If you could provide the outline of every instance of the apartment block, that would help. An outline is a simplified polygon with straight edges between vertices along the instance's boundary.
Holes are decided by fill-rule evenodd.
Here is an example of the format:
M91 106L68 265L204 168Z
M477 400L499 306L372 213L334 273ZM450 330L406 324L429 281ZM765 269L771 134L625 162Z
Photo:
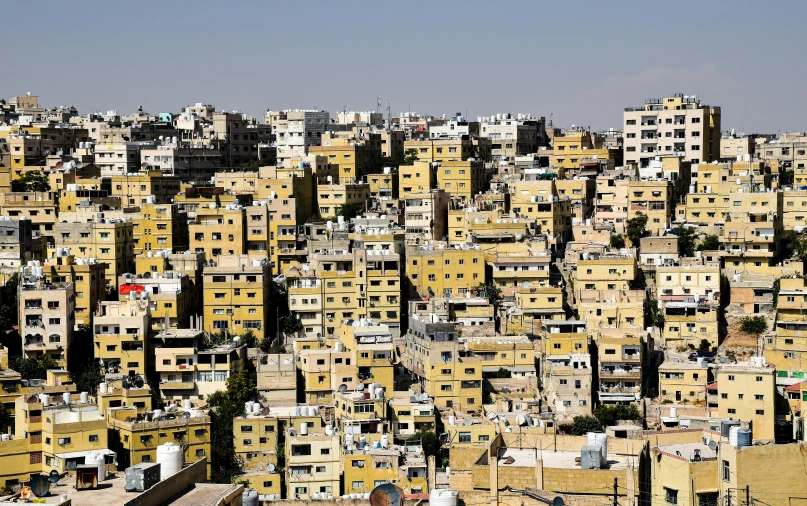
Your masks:
M543 389L551 410L562 417L570 420L574 416L591 414L593 408L592 395L594 390L593 363L589 352L585 321L573 320L545 320L543 326L544 354L541 365Z
M580 299L583 290L629 290L637 275L637 265L636 258L632 255L625 255L609 253L601 256L595 254L593 258L584 259L579 261L575 272L574 289L576 299Z
M442 189L436 189L422 192L418 191L406 193L404 213L405 219L406 240L407 244L418 244L422 242L433 240L441 240L448 235L447 218L449 195Z
M190 250L204 253L206 258L212 261L217 261L222 256L243 255L247 253L246 232L247 226L245 208L238 204L230 204L222 208L212 203L208 208L200 209L196 212L195 221L188 226Z
M51 358L61 367L67 367L75 325L75 284L68 282L53 283L43 276L43 268L35 264L28 268L30 273L23 278L19 285L19 333L22 339L22 349L25 356L31 358L45 355Z
M137 374L144 375L148 371L149 355L148 346L149 334L151 329L148 299L133 299L122 302L101 301L96 310L93 320L94 355L96 359L103 362L103 366L107 373L127 373L131 371Z
M56 256L44 261L41 266L44 279L51 284L68 283L74 285L75 295L75 318L74 322L77 330L79 325L89 325L98 302L105 298L105 276L106 264L97 262L94 258L78 258L71 254L67 248L56 252ZM31 272L32 268L28 266L27 272Z
M287 497L298 499L309 499L315 493L321 493L337 495L340 489L341 479L341 462L342 451L339 434L329 434L321 429L306 430L304 435L302 430L288 432L285 444Z
M780 275L784 273L780 264L781 249L778 247L783 233L782 210L783 196L782 192L767 192L763 193L737 193L730 196L731 204L729 214L720 237L720 241L726 252L724 259L724 267L765 275Z
M693 363L673 362L665 362L660 365L658 370L659 378L658 382L659 396L660 401L668 400L676 402L701 403L706 403L706 388L709 383L709 370L706 366Z
M451 248L446 247L440 242L436 246L426 245L407 247L407 264L406 273L408 281L410 297L421 297L463 295L485 280L485 262L479 250L467 247Z
M485 169L482 160L460 160L452 159L442 161L437 169L437 187L442 189L451 197L458 197L467 201L471 201L472 197L485 190Z
M750 422L754 440L774 442L776 394L776 372L774 368L767 365L761 357L752 357L752 362L724 365L719 366L716 373L718 393L718 416L722 418L730 418L743 421Z
M643 346L640 337L601 337L597 343L598 353L599 401L606 404L638 401L642 394L642 378Z
M218 262L204 268L203 294L204 314L204 329L209 332L227 332L231 335L242 335L250 330L260 339L266 336L271 286L269 282L270 272L266 260L246 255L232 255L226 254L218 257Z
M135 256L145 252L166 249L173 251L184 251L189 248L188 221L187 213L176 204L165 204L148 203L140 205L140 213L133 218L132 222Z
M624 160L626 164L635 164L641 167L647 166L655 156L673 154L693 163L710 162L720 157L721 122L721 112L719 107L702 104L697 96L675 94L671 97L646 99L644 106L625 108L623 126Z
M439 169L439 163L424 160L416 160L410 165L400 165L398 173L398 186L405 198L410 192L419 193L425 193L437 189L442 189L438 185L437 173Z

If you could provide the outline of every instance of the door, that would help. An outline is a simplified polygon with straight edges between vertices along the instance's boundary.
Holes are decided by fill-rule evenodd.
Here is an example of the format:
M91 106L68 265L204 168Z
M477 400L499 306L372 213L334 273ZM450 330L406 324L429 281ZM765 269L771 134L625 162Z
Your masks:
M679 402L682 400L681 391L676 391L675 398L676 401Z

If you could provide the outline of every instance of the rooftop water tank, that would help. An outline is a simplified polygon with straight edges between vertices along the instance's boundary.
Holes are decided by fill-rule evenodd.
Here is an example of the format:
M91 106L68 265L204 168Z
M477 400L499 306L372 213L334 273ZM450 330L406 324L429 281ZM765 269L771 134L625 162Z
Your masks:
M160 480L163 481L172 476L181 470L183 458L181 447L171 442L158 446L156 459L157 463L161 464Z

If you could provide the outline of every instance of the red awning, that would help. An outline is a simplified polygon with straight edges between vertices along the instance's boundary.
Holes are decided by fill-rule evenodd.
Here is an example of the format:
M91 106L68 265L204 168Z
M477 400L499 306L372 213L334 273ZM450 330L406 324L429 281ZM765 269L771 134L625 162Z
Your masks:
M120 294L124 295L128 295L132 292L138 293L142 293L146 288L142 285L130 284L120 285Z

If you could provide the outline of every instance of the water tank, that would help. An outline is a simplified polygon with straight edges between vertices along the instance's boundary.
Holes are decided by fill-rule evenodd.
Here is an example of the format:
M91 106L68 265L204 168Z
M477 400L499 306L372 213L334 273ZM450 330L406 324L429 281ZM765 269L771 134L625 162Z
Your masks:
M310 416L309 408L307 406L303 406L302 408L301 406L301 416L308 417L306 416Z
M183 402L183 408L186 410L191 410L192 408L192 403L190 399L185 399Z
M103 395L107 394L107 385L105 382L101 382L103 383L100 383L98 388L99 394L103 394Z
M740 429L740 426L732 426L729 431L729 443L730 445L735 447L739 446L738 441L738 433Z
M103 454L96 452L92 452L87 456L85 458L85 465L92 466L96 466L98 469L98 482L102 481L106 478L105 463L105 459Z
M335 345L335 350L336 352L340 352L344 351L344 344L341 342L336 342Z
M738 429L737 432L737 445L735 446L741 447L752 446L752 431L749 429Z
M383 434L381 438L380 446L383 448L388 448L389 446L389 435L387 434Z
M346 433L345 436L345 446L350 449L353 445L354 441L354 435L351 433Z
M450 426L455 426L456 424L456 419L455 415L450 415L448 418L448 422Z
M448 489L434 489L430 492L429 501L429 506L457 506L457 500L458 492Z
M256 415L259 414L260 414L262 407L260 403L258 402L254 402L252 408L252 413Z
M720 431L722 437L728 438L730 434L730 429L733 427L740 427L740 422L735 420L725 420L721 422L721 427Z
M670 417L675 418L677 417L677 407L671 407L670 410Z
M588 445L599 445L601 449L601 462L602 466L605 466L607 462L607 434L599 432L587 432Z
M71 404L70 392L64 392L62 395L62 397L64 404L69 405Z
M297 416L301 416L301 408L298 406L296 406L294 411L294 415Z
M254 490L250 489L245 489L242 495L242 502L243 506L258 506L258 492Z
M383 388L380 388L376 389L376 398L380 400L384 400L385 396L385 392Z
M45 407L49 405L50 403L50 396L47 394L39 394L39 400L41 404Z
M333 425L329 424L325 426L325 433L327 436L331 436L334 434L334 430Z
M247 414L249 414L252 412L252 408L253 402L251 401L246 401L245 404L244 412Z
M156 459L157 463L161 464L160 480L163 481L180 471L182 467L183 457L181 447L171 442L158 446Z
M308 434L308 424L305 422L303 422L300 427L300 435L303 436Z

